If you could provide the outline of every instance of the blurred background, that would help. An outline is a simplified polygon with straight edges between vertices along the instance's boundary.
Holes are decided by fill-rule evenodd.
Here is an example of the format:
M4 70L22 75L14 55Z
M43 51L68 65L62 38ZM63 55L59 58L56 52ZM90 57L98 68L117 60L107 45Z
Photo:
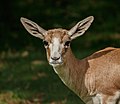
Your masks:
M36 38L30 35L24 28L20 22L20 17L24 17L29 19L35 22L45 29L47 30L53 28L59 28L57 27L69 29L73 27L77 22L87 17L87 16L94 15L95 19L91 26L86 33L82 36L73 41L71 45L73 51L76 57L81 59L91 54L96 51L104 48L108 46L113 47L120 47L120 8L119 3L120 5L120 0L85 0L27 0L2 0L0 4L0 104L83 104L81 100L70 90L64 85L48 64L46 60L46 56L44 46L43 48L42 40Z

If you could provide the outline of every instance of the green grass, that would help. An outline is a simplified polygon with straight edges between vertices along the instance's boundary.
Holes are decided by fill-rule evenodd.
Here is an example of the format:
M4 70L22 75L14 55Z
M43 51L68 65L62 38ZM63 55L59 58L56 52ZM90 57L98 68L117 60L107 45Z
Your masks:
M49 65L45 59L44 60L45 55L40 54L40 52L39 51L35 51L29 52L30 51L20 52L15 52L10 51L6 52L1 52L0 57L1 58L0 63L0 104L82 104L79 98L70 90L63 84L57 75L56 75L51 66L49 66Z

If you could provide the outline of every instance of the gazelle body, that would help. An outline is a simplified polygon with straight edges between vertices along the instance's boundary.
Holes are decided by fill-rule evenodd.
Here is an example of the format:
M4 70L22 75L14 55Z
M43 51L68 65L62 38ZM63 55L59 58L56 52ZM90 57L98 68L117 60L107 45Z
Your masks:
M67 86L72 90L87 104L120 104L120 49L118 48L107 48L99 51L84 59L80 60L76 59L71 50L70 45L71 40L72 40L81 35L88 29L92 22L94 18L91 16L79 22L71 29L69 31L64 29L52 29L47 31L42 28L36 24L36 23L24 18L20 18L22 23L29 33L36 37L43 39L47 54L47 57L49 64L53 66L53 68L58 75L64 83Z

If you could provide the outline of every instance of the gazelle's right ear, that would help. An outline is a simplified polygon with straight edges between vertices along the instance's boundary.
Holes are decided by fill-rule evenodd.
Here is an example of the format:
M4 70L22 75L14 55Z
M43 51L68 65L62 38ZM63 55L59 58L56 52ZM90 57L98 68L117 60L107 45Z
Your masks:
M21 17L21 19L20 19L23 25L28 32L32 35L39 38L44 39L44 35L46 32L46 30L45 30L38 25L34 22L28 19Z
M85 32L90 26L94 19L94 17L92 16L90 16L81 21L76 24L73 28L69 30L68 34L70 35L71 39L75 39L75 38L84 34Z

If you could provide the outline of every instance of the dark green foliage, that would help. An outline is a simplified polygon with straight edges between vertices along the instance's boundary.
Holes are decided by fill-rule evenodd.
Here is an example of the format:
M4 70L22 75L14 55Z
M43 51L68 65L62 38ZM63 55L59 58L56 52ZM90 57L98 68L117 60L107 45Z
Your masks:
M76 23L81 20L90 15L92 15L96 18L94 22L89 30L89 32L103 33L106 32L114 32L119 33L120 31L119 27L120 23L120 12L119 14L120 9L119 7L120 1L118 0L112 1L114 0L99 0L101 1L93 0L87 0L89 1L81 0L75 0L77 1L71 0L14 0L10 1L6 0L2 0L0 4L0 49L9 49L9 47L19 49L28 45L35 45L33 46L38 47L41 45L37 42L39 42L39 38L38 40L29 36L25 29L23 27L20 22L20 17L25 17L30 19L36 22L41 26L46 29L55 28L60 27L69 29Z

